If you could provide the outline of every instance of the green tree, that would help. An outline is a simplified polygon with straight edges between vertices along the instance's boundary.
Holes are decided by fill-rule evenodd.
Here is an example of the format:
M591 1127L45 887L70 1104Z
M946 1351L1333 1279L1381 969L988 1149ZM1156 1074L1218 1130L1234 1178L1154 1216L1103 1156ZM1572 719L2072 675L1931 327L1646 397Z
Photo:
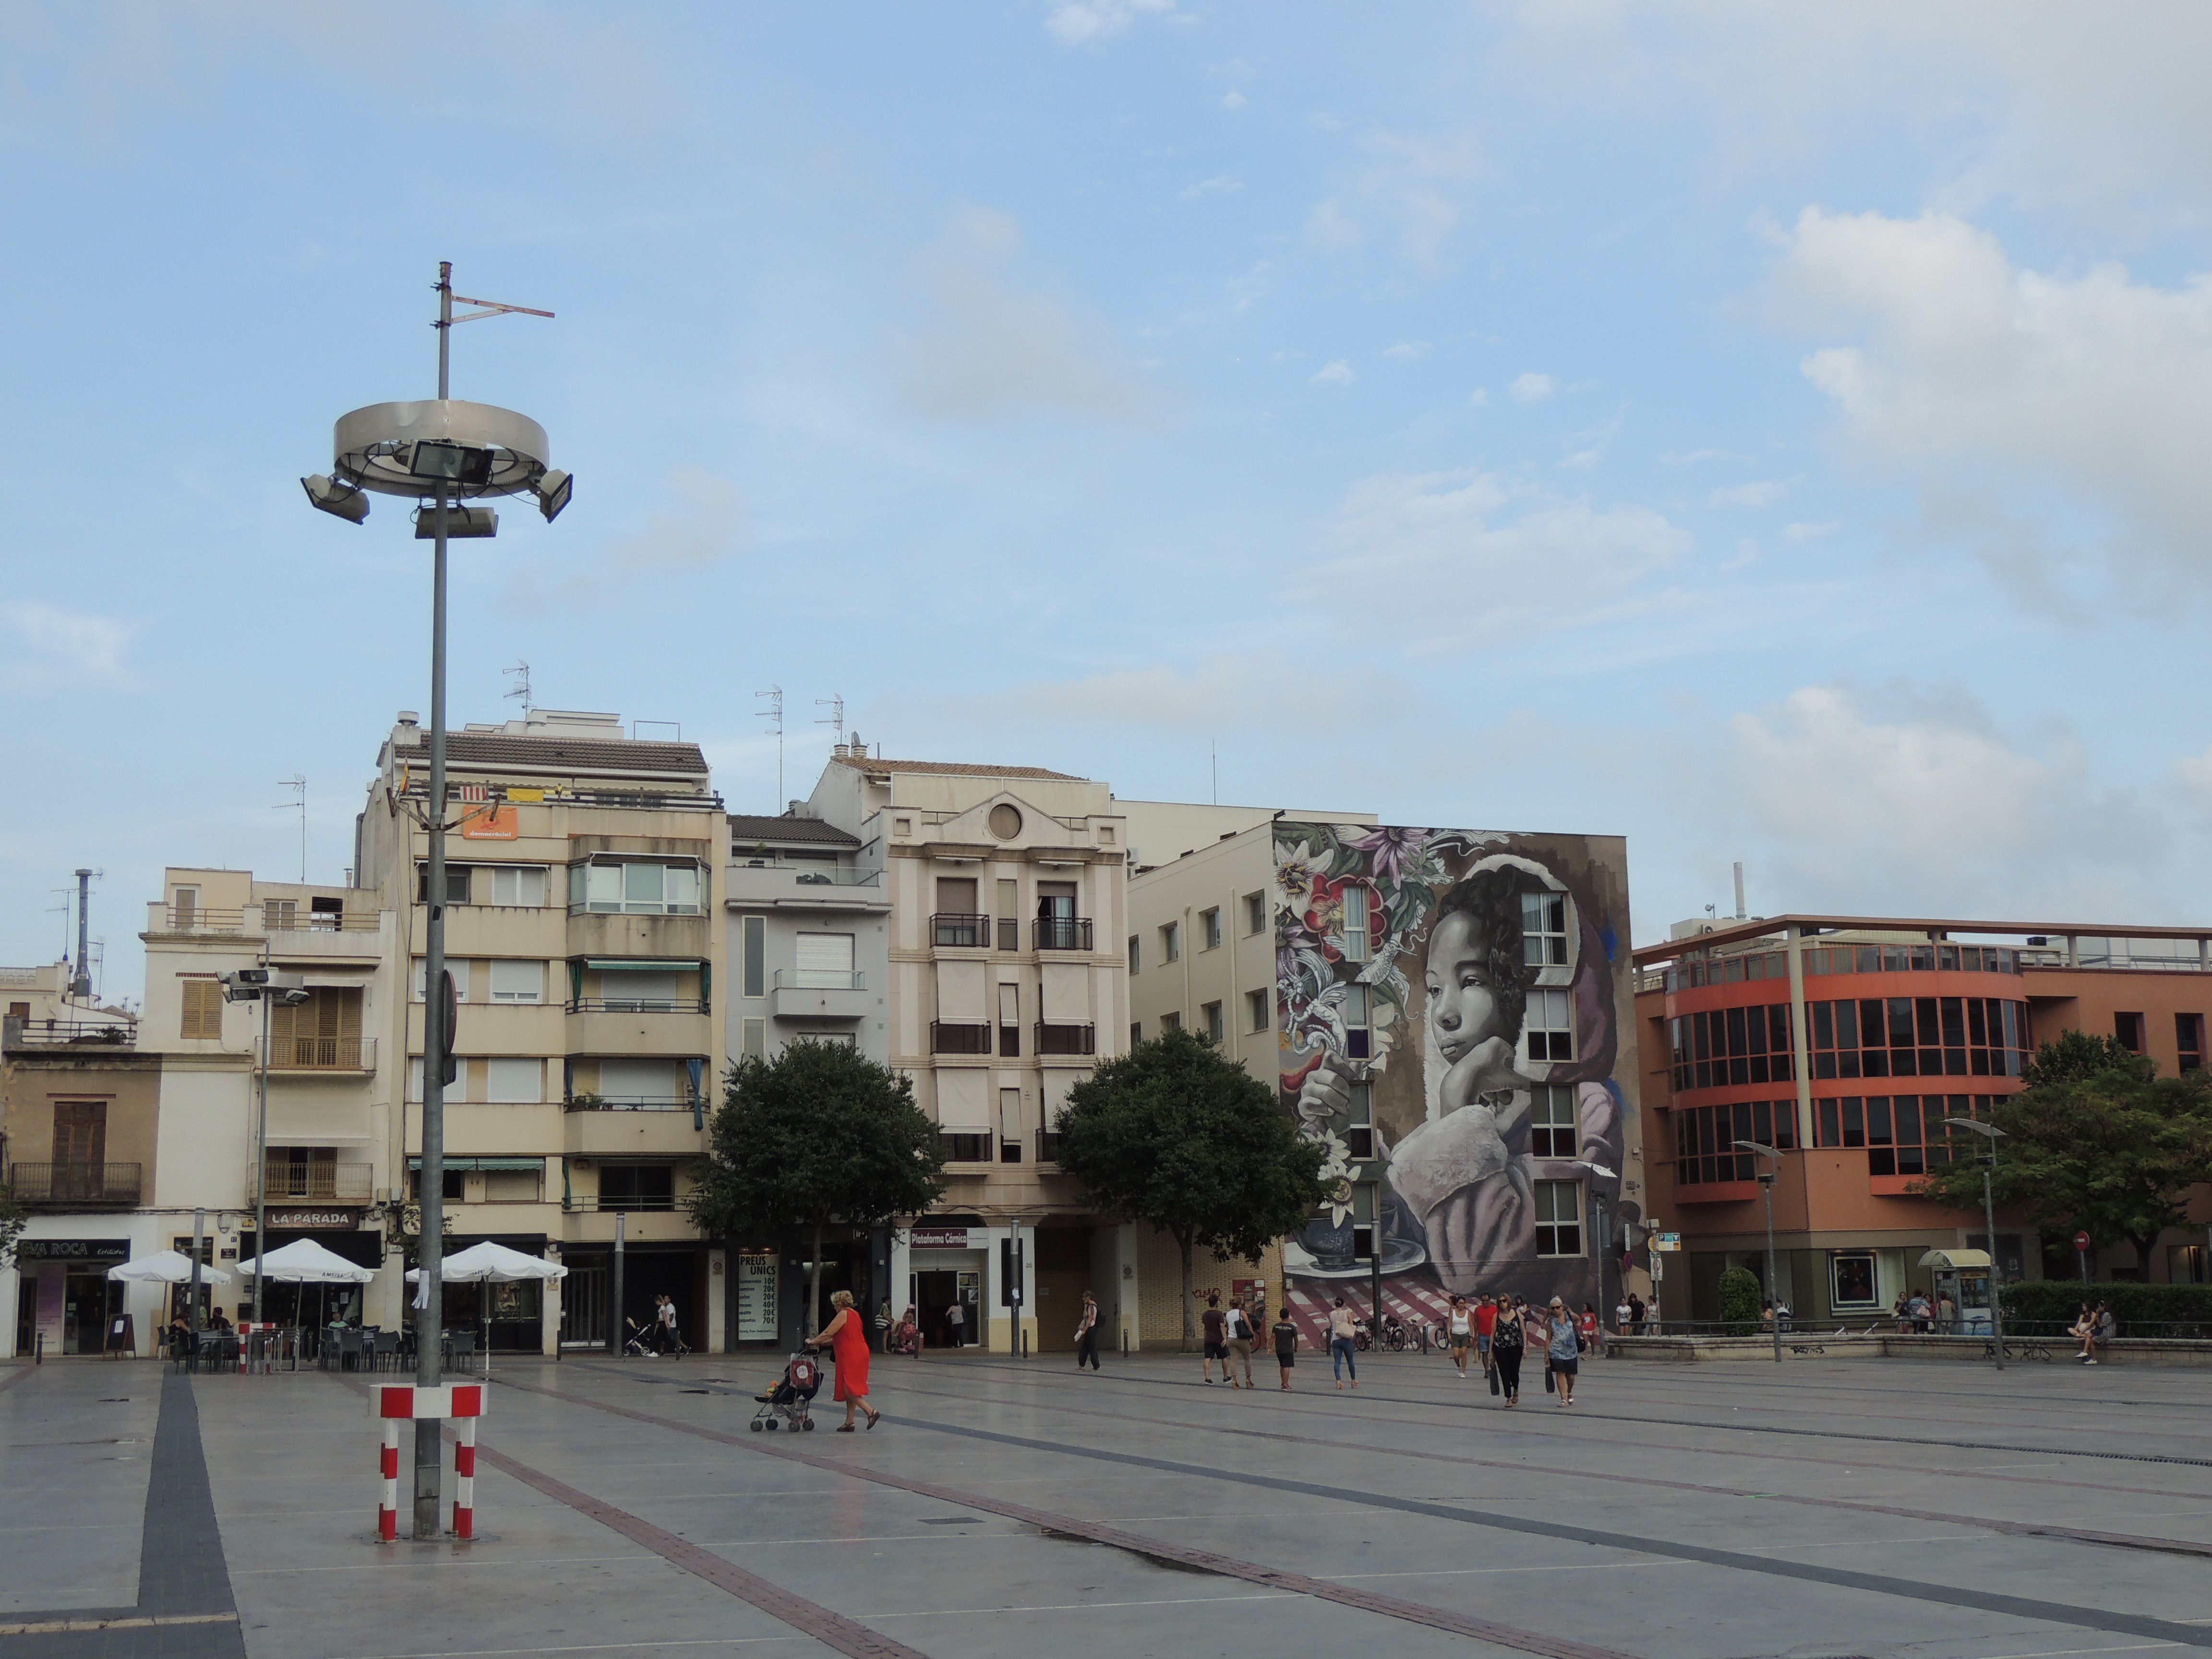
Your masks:
M15 1245L27 1221L27 1212L14 1200L12 1192L7 1186L0 1185L0 1270L3 1270L13 1264Z
M937 1127L915 1103L910 1079L860 1055L851 1045L801 1041L789 1044L773 1060L748 1056L729 1067L723 1100L709 1125L709 1150L688 1204L694 1223L713 1234L805 1237L813 1244L809 1308L818 1310L824 1234L833 1224L867 1229L925 1212L941 1198L943 1159Z
M1100 1066L1091 1078L1073 1087L1059 1124L1060 1168L1078 1180L1089 1206L1152 1224L1174 1239L1182 1257L1182 1346L1188 1352L1194 1343L1194 1253L1201 1245L1225 1255L1255 1261L1268 1243L1300 1226L1324 1196L1322 1146L1304 1139L1271 1089L1191 1033L1176 1030Z
M1996 1103L1991 1121L2001 1132L1991 1188L1996 1205L2033 1222L2045 1236L2064 1236L2079 1228L2100 1244L2130 1241L2147 1269L2159 1233L2185 1221L2189 1189L2212 1178L2212 1087L2201 1073L2167 1079L2114 1041L2069 1032L2041 1047L2024 1073L2031 1086ZM1981 1140L1961 1130L1952 1143L1953 1162L1928 1176L1914 1190L1954 1208L1978 1214L1983 1207Z
M1738 1265L1724 1270L1719 1282L1720 1310L1726 1334L1739 1335L1753 1334L1759 1321L1762 1310L1762 1297L1758 1278L1748 1269Z

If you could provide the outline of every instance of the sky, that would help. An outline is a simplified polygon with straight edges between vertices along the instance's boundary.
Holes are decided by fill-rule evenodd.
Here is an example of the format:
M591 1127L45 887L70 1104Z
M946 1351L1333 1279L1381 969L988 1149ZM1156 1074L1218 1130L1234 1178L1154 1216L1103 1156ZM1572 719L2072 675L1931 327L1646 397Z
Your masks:
M1426 3L1375 10L1290 0L1011 0L957 5L172 4L18 2L0 9L0 465L10 507L0 560L0 962L52 961L72 868L92 866L108 996L137 994L137 931L169 863L300 874L299 776L307 779L308 878L339 881L378 746L399 708L428 710L428 558L392 501L358 527L309 510L297 478L329 469L331 422L354 406L433 393L435 264L452 259L459 292L554 311L457 329L453 390L539 420L576 495L554 526L510 503L497 538L454 550L451 719L510 719L522 662L537 704L680 725L738 811L806 794L833 739L826 700L887 757L1040 764L1109 781L1121 796L1370 811L1395 823L1627 836L1637 942L1731 899L1730 864L1746 863L1751 908L2152 924L2202 922L2212 823L2212 672L2201 648L2212 498L2212 102L2201 95L2212 9L2045 4ZM757 693L783 688L782 785Z

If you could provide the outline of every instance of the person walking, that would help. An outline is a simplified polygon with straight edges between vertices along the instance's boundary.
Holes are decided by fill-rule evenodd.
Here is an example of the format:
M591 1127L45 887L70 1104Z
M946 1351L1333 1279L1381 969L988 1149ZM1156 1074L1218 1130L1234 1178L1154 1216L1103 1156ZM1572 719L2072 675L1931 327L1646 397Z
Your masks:
M1592 1304L1586 1300L1578 1322L1578 1333L1581 1352L1596 1357L1603 1357L1603 1333L1601 1324Z
M1578 1321L1570 1312L1560 1297L1555 1295L1550 1300L1547 1328L1548 1362L1559 1396L1559 1404L1563 1409L1572 1405L1575 1382L1579 1370L1580 1334Z
M1201 1316L1204 1380L1209 1385L1214 1381L1212 1367L1217 1358L1222 1363L1224 1380L1229 1376L1228 1354L1225 1330L1225 1316L1220 1308L1218 1292L1207 1292L1206 1307Z
M1625 1295L1616 1305L1614 1311L1614 1331L1616 1335L1622 1337L1629 1336L1632 1333L1632 1311L1628 1297Z
M1343 1391L1347 1370L1352 1389L1357 1389L1355 1338L1358 1324L1357 1317L1340 1297L1335 1299L1329 1315L1329 1344L1337 1390Z
M1100 1310L1094 1293L1087 1289L1083 1295L1083 1304L1077 1332L1076 1367L1080 1373L1086 1362L1094 1372L1101 1369L1097 1348L1097 1329L1100 1319Z
M945 1314L948 1345L957 1350L964 1346L966 1314L964 1303L956 1295L956 1298L947 1308Z
M1297 1330L1291 1317L1290 1310L1286 1307L1279 1310L1279 1316L1271 1330L1274 1354L1280 1370L1280 1389L1285 1391L1290 1390L1291 1372L1294 1366L1297 1340Z
M837 1432L854 1432L855 1408L866 1413L869 1430L872 1431L882 1415L867 1403L870 1346L849 1290L835 1291L830 1300L836 1314L823 1331L806 1340L809 1347L830 1349L835 1366L834 1399L846 1404L846 1419Z
M1489 1293L1485 1293L1479 1297L1474 1313L1476 1350L1486 1376L1491 1378L1492 1394L1498 1392L1493 1369L1493 1348L1495 1334L1500 1314L1499 1302Z
M1451 1297L1447 1319L1447 1334L1451 1359L1462 1380L1467 1380L1468 1374L1468 1356L1474 1336L1474 1318L1463 1296L1455 1294Z
M1632 1291L1628 1297L1631 1328L1632 1334L1644 1335L1648 1310L1639 1294Z
M1490 1310L1495 1316L1489 1358L1493 1369L1493 1392L1501 1393L1507 1408L1518 1405L1521 1366L1524 1351L1522 1323L1514 1306L1514 1299L1509 1292Z
M668 1295L663 1293L657 1296L655 1313L658 1352L664 1356L675 1352L678 1346L678 1320L675 1304Z
M1242 1368L1242 1387L1249 1391L1255 1387L1251 1371L1251 1358L1257 1334L1255 1325L1242 1298L1232 1301L1224 1318L1225 1346L1224 1358L1224 1372L1232 1388L1238 1388L1237 1371Z
M1948 1336L1953 1333L1956 1320L1956 1305L1948 1288L1939 1294L1936 1305L1936 1334Z

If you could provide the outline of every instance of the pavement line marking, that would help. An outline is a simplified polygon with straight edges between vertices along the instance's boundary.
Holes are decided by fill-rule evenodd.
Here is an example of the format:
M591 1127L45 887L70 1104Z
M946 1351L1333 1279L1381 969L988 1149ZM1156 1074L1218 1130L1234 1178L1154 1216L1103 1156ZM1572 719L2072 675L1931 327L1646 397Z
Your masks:
M1375 1579L1483 1576L1513 1573L1674 1569L1693 1564L1678 1560L1657 1559L1640 1561L1614 1561L1575 1564L1541 1564L1516 1566L1468 1569L1437 1569L1322 1575L1330 1582L1346 1582Z
M0 1625L0 1636L45 1635L236 1622L239 1615L234 1612L165 1616L128 1616L93 1620L57 1620L27 1623Z
M507 1568L530 1565L604 1564L616 1562L637 1562L651 1559L648 1553L573 1558L495 1558L417 1560L410 1564L409 1571L451 1570L490 1567ZM326 1566L307 1566L239 1570L233 1577L289 1576L307 1574L386 1571L390 1561L380 1559L366 1562Z
M356 1659L503 1659L507 1656L528 1654L622 1652L669 1648L718 1647L786 1643L811 1638L793 1634L758 1636L750 1638L689 1638L617 1644L602 1644L489 1650L452 1650L404 1655L358 1656Z
M2179 1644L2166 1642L2075 1650L2045 1650L2035 1653L1986 1656L1984 1659L2077 1659L2078 1656L2139 1651L2168 1648Z
M885 1619L919 1619L990 1614L1080 1612L1182 1605L1213 1606L1237 1603L1303 1599L1291 1591L1256 1594L1124 1601L1094 1603L1019 1605L933 1610L908 1610L868 1613L866 1617Z
M1048 1534L1074 1537L1158 1560L1164 1560L1406 1622L1471 1637L1549 1659L1632 1659L1621 1652L1513 1627L1460 1613L1401 1600L1124 1531L1107 1525L841 1462L836 1457L805 1453L787 1445L700 1427L601 1401L509 1380L506 1386L744 1450L924 1496L959 1509L980 1510L1023 1522Z

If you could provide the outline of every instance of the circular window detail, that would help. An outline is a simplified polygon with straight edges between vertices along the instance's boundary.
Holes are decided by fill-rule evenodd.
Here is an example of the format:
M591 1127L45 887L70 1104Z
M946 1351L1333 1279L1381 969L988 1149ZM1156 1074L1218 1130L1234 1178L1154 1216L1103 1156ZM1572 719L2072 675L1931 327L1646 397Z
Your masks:
M989 829L994 835L1002 840L1012 840L1020 834L1024 823L1023 816L1018 809L1010 804L1001 803L991 808L988 820Z

